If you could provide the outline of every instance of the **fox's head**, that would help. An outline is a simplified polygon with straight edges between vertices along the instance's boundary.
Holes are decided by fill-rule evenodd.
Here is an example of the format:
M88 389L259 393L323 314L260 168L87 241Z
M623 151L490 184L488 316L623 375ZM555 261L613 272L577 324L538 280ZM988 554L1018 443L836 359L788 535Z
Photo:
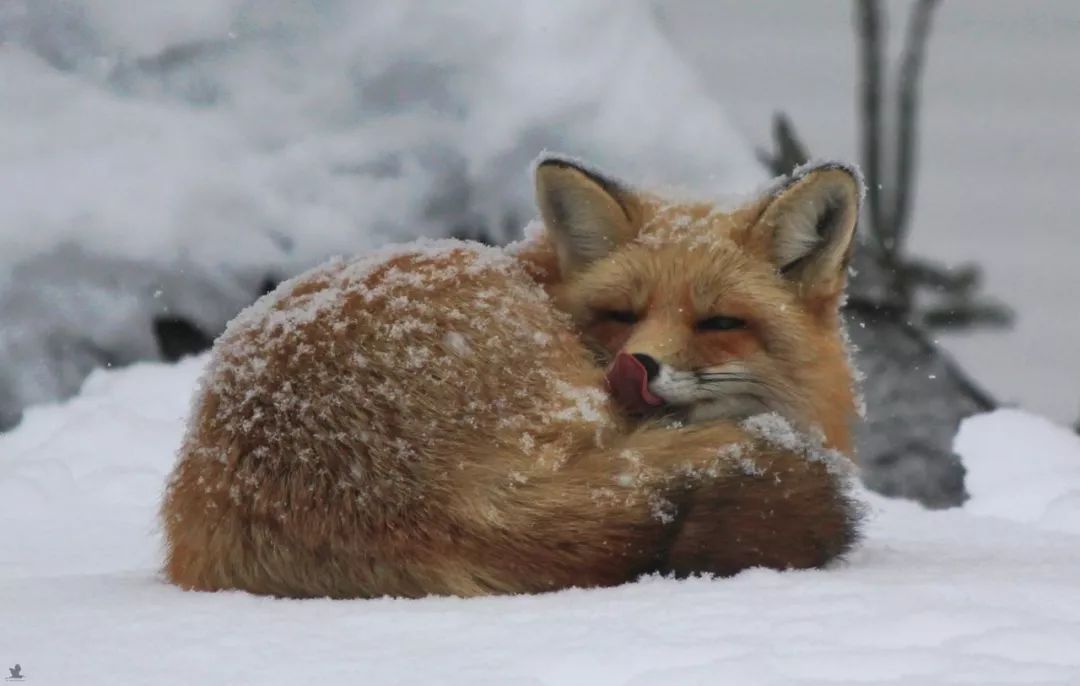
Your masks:
M537 200L557 262L559 276L549 288L558 306L569 313L608 370L609 385L619 401L633 413L666 415L692 422L722 417L737 418L774 410L807 427L819 427L834 446L846 450L855 402L839 312L861 195L860 181L852 170L840 164L813 165L776 184L763 196L733 210L706 203L671 201L636 190L563 158L541 159L536 169Z

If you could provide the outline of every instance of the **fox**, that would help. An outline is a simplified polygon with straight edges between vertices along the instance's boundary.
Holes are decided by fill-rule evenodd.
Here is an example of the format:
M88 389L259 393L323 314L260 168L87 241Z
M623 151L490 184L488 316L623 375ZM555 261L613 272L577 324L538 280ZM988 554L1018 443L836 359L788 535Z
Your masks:
M852 425L856 418L856 396L839 313L862 192L858 171L837 162L807 166L738 206L675 198L635 188L572 158L547 154L533 165L539 229L524 241L502 248L449 239L418 241L326 263L283 283L237 316L213 345L161 505L165 580L188 590L239 590L280 597L368 598L516 594L620 585L650 574L730 576L751 567L802 569L823 567L845 555L859 539L862 507L852 490Z

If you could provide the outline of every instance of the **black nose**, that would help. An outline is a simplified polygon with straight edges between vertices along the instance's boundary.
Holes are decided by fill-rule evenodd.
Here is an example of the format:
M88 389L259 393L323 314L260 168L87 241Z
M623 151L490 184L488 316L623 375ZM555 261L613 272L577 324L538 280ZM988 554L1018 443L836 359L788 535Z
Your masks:
M647 380L651 382L658 374L660 369L659 363L653 358L647 354L635 353L632 356L639 361L646 371L647 376Z

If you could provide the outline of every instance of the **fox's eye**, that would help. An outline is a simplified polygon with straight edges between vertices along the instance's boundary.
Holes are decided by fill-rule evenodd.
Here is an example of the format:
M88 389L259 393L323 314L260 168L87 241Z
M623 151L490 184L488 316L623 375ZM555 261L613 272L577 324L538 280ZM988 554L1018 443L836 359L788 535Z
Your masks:
M633 311L627 310L600 310L598 313L598 318L607 321L612 321L624 324L633 324L638 321L638 317Z
M728 316L719 315L706 318L698 321L697 326L698 330L713 331L727 331L745 328L746 324L745 320Z

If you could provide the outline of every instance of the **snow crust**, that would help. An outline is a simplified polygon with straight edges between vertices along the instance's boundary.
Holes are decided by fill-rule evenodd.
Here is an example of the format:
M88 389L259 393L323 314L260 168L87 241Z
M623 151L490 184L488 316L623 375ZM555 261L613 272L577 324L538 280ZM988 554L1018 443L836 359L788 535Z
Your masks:
M1041 418L1010 410L976 417L964 423L955 447L969 471L972 498L962 510L934 511L864 493L873 511L864 543L842 564L827 570L790 572L751 570L729 579L650 579L613 589L473 600L284 601L234 593L201 594L178 591L159 578L160 537L155 520L161 491L183 431L188 401L207 360L199 357L174 366L147 364L91 375L79 396L66 403L33 408L18 428L0 437L0 663L21 664L28 682L47 684L149 683L580 684L815 684L838 683L959 684L1078 683L1080 673L1080 439ZM772 421L764 423L774 440L790 440Z

